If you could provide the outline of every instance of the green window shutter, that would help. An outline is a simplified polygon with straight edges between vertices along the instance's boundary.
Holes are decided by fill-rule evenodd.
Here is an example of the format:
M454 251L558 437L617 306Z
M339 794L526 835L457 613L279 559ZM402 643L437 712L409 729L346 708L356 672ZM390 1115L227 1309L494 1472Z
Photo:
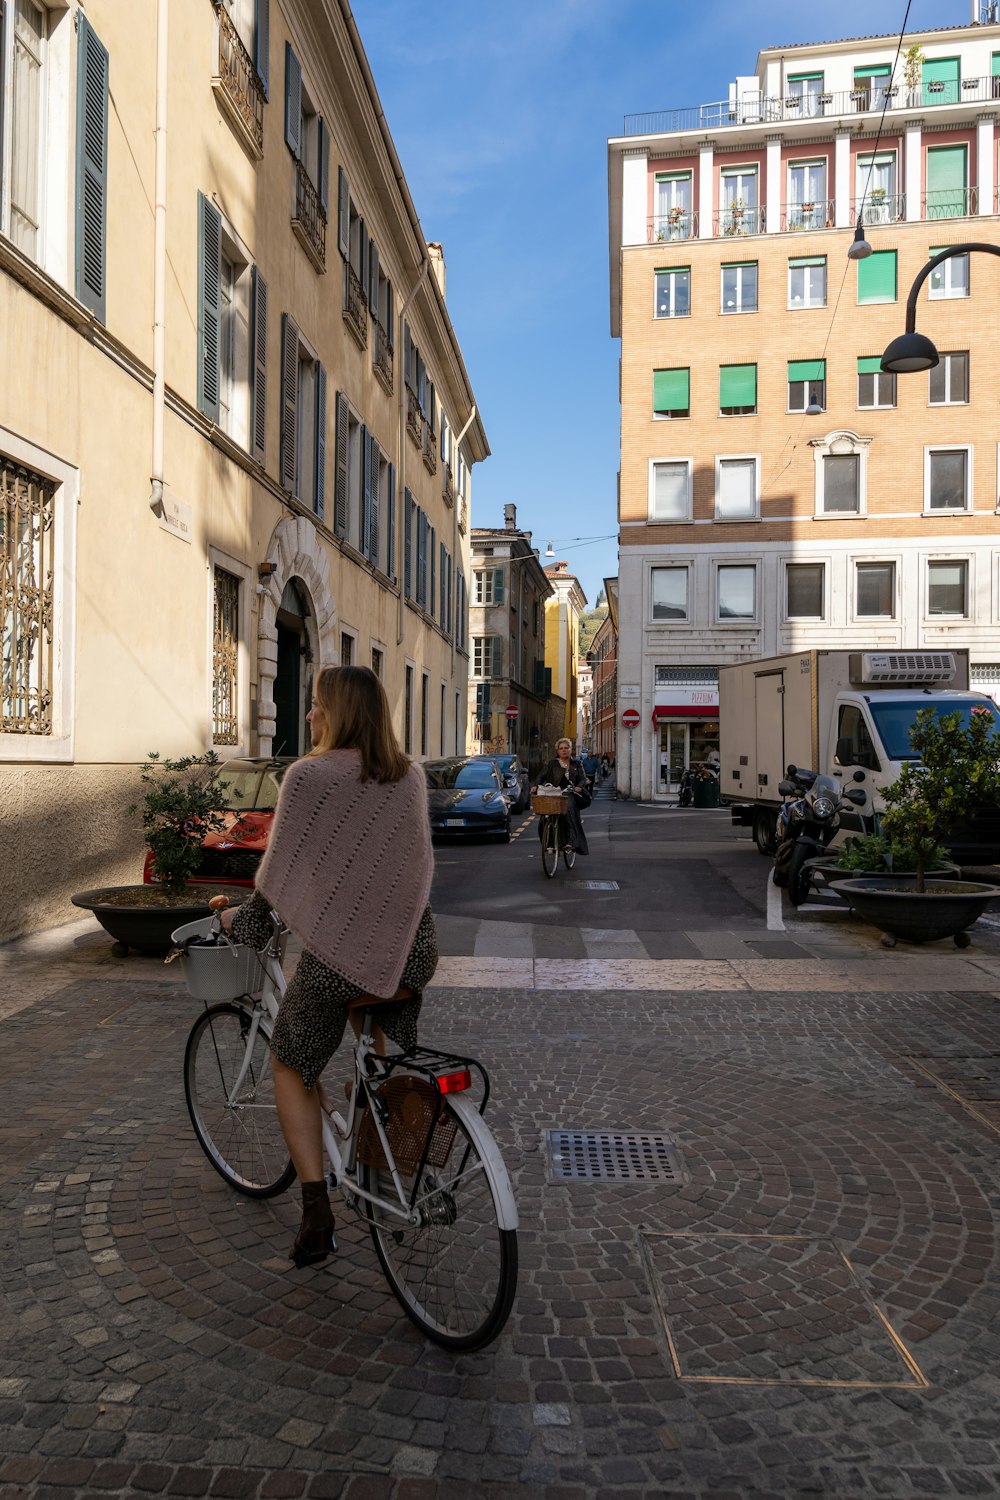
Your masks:
M199 191L198 200L198 329L197 405L200 411L213 422L219 422L220 375L219 366L221 251L221 216L215 206Z
M502 569L498 568L493 569L492 585L493 603L500 604L504 602L504 574Z
M335 479L334 502L334 533L343 539L347 534L348 507L349 428L348 415L348 404L345 392L337 392L335 403Z
M897 294L897 251L874 251L869 257L858 261L858 303L882 303L895 301Z
M281 434L279 477L282 488L290 492L294 492L296 475L297 412L298 360L299 342L297 326L289 314L282 314Z
M754 364L720 366L720 407L756 406L757 366Z
M952 103L957 102L960 90L960 59L957 57L947 58L925 59L921 71L922 93L922 103ZM941 88L932 91L929 86L933 83L940 84Z
M299 159L301 147L301 124L302 72L301 65L290 44L286 40L285 49L286 70L285 81L285 140L295 158Z
M322 521L325 511L326 416L327 404L327 373L322 363L317 360L316 367L315 459L314 468L315 479L314 500L314 511Z
M821 266L825 265L826 261L826 256L812 256L808 257L789 257L789 267L798 267Z
M926 218L965 216L966 211L966 188L968 183L967 162L967 147L963 145L928 148L926 159Z
M252 455L256 462L264 465L266 454L266 383L267 307L268 285L255 264L251 272L250 364L251 386L251 437Z
M825 359L811 360L788 361L788 382L824 381L826 377L825 366Z
M787 80L790 83L794 82L809 81L823 78L823 72L806 72L804 73L797 73L789 74Z
M109 55L82 12L78 12L77 116L76 125L76 296L102 323L106 321L106 252Z
M991 76L996 77L1000 76L1000 52L994 52L992 55L992 71Z
M269 0L255 0L254 53L254 65L262 85L265 101L269 96Z
M689 265L677 266L678 265L656 268L655 275L662 275L684 273L689 273L691 269Z
M891 66L886 64L854 67L854 78L856 82L863 79L889 76L891 72ZM923 66L926 70L926 62Z
M655 412L685 411L690 409L690 373L688 368L681 369L654 370L653 408Z
M857 371L858 375L863 375L872 374L877 375L881 373L881 356L872 356L870 357L858 357L857 364Z

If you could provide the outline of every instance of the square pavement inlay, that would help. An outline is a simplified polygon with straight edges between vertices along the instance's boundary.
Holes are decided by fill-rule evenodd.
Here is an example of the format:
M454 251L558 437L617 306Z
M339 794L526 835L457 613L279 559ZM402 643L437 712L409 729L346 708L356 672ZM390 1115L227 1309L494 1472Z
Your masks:
M640 1249L676 1377L687 1382L921 1389L929 1383L862 1284L843 1251L829 1238L649 1231L639 1231Z
M983 1124L1000 1135L1000 1053L963 1056L937 1057L918 1055L908 1057L908 1061L918 1068Z

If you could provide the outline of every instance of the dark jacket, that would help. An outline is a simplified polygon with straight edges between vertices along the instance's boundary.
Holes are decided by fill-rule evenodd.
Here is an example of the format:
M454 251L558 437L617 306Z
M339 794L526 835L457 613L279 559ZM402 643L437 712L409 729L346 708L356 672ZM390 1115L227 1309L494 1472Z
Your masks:
M554 756L546 765L539 776L537 785L546 784L557 786L564 790L570 787L580 787L585 792L588 788L588 779L580 762L574 758L570 761L568 769L564 770L558 758ZM563 836L582 856L590 853L583 829L579 799L575 794L570 797ZM539 818L538 823L539 837L541 837L543 820Z

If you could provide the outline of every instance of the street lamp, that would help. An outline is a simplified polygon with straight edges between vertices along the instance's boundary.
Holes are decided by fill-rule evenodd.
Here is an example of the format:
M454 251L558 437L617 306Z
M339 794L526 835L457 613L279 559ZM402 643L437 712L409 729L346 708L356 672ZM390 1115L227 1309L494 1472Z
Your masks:
M873 253L871 244L866 240L863 227L861 214L859 212L854 239L847 253L849 259L857 260L869 257Z
M914 279L907 298L905 332L893 340L886 349L881 359L881 369L888 373L913 373L931 369L939 364L939 354L932 341L915 330L917 296L920 288L930 273L946 259L958 255L980 252L1000 256L1000 247L990 244L968 241L943 250L929 259Z

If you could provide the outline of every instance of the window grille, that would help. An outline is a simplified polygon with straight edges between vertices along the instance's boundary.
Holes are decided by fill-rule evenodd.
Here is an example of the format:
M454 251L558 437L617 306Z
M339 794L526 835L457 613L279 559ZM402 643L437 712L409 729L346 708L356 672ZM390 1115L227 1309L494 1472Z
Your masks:
M55 486L51 481L0 456L0 733L44 735L52 734L54 582L54 506Z
M239 739L238 663L239 649L239 578L216 567L215 582L213 647L213 741L221 745L238 745Z
M689 667L671 666L656 666L655 671L655 687L683 686L687 687L714 686L718 685L718 668L711 666L693 666Z

